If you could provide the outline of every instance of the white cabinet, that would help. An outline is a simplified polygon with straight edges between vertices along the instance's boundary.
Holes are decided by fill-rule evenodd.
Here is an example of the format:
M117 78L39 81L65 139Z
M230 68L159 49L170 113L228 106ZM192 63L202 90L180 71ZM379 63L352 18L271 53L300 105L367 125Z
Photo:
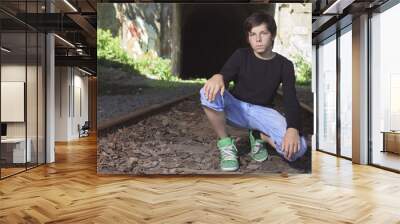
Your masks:
M27 138L26 142L25 143L25 138L9 138L5 139L1 140L2 147L12 148L12 163L20 163L31 162L32 158L31 159L32 155L31 150L32 142L30 138ZM27 143L26 152L25 149L25 144ZM26 161L24 160L27 159Z

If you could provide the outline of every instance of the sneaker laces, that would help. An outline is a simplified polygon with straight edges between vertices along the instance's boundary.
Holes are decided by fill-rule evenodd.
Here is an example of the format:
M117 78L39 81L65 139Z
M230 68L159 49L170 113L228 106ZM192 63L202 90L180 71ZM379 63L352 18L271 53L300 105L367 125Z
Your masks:
M222 158L225 160L236 160L237 158L236 154L234 150L235 149L236 149L234 145L228 145L230 146L226 146L221 148L220 149L222 156Z
M263 147L263 143L259 141L255 141L254 146L253 148L252 146L252 154L257 154L262 147Z

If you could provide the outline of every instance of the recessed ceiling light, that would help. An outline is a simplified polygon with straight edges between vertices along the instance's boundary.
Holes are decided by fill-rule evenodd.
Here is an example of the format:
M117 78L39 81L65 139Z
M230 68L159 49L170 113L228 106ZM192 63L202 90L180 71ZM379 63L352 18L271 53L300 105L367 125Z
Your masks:
M89 75L89 76L93 75L87 71L84 70L78 67L78 71L79 70L84 73Z
M64 0L64 1L73 11L78 12L78 10L69 2L67 1L69 0Z
M1 51L3 51L7 53L10 53L12 51L4 47L1 47Z
M75 45L74 45L65 39L60 36L56 34L53 35L68 45L74 48L75 48Z
M354 2L356 0L335 0L328 8L324 10L322 14L342 14L344 9Z

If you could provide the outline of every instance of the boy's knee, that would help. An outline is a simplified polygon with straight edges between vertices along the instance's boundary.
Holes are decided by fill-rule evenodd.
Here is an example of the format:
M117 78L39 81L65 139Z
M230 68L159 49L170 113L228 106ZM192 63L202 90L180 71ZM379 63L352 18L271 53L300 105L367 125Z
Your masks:
M304 139L301 139L300 141L301 147L300 145L300 150L295 153L288 161L291 162L293 162L304 156L306 154L307 148L308 148L306 143Z
M204 87L202 87L199 92L201 96L203 96L205 92L205 91Z
M223 103L222 97L218 91L217 95L215 96L215 100L212 101L208 100L205 94L205 91L203 86L200 90L200 100L202 105L217 111L223 111L224 105L224 101Z
M206 88L202 87L199 92L200 94L200 99L205 100L207 100L207 98L205 94L205 89Z
M208 101L206 94L205 96L205 91L204 87L202 87L199 92L200 94L200 99L203 100ZM221 97L221 94L220 89L216 94L214 100L215 101L221 101L223 97L222 95Z

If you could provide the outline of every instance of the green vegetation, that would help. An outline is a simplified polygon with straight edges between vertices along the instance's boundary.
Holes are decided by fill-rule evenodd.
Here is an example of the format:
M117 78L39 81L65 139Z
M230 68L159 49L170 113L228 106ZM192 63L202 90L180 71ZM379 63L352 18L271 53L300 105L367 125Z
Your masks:
M297 54L293 57L294 59L294 63L296 75L296 84L304 86L310 86L311 84L312 73L311 68L311 64L304 59L304 57L298 54Z
M100 64L107 66L117 67L123 70L128 72L132 72L136 74L144 75L151 79L173 82L196 83L203 83L206 81L203 79L185 80L180 79L177 75L172 74L171 69L172 65L170 59L166 59L147 53L141 56L136 59L131 58L121 47L119 38L113 36L109 30L97 29L97 57Z
M154 79L158 79L168 81L178 81L179 79L178 77L172 74L171 69L171 61L168 59L164 59L160 57L156 57L151 55L151 54L146 53L143 55L135 61L135 68L139 70L140 72L141 73Z
M97 31L97 55L98 59L102 60L106 60L110 62L113 62L117 64L120 64L127 65L123 68L129 68L134 69L134 65L133 62L126 52L123 51L120 47L120 42L118 38L114 38L109 30L105 30L99 29Z

